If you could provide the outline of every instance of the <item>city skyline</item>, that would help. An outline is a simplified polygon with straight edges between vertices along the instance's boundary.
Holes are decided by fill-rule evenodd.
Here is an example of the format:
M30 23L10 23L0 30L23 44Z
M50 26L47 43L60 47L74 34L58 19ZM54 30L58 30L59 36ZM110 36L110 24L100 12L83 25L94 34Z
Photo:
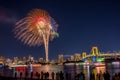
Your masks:
M58 29L59 37L49 43L49 55L50 59L56 59L57 55L59 54L63 54L67 55L67 54L71 55L75 53L81 53L85 51L88 53L90 53L92 46L98 46L99 50L100 51L104 52L115 51L119 52L120 50L120 26L120 11L120 7L119 2L111 1L113 0L107 1L92 1L87 0L85 1L78 1L80 0L71 1L57 0L59 1L52 0L54 1L50 1L40 0L42 1L36 0L27 0L29 1L20 0L16 1L16 0L11 1L1 0L0 3L0 35L1 39L0 44L0 55L8 57L20 56L20 57L24 56L28 56L30 54L36 58L40 57L44 57L45 59L44 45L43 45L39 47L30 47L24 44L15 38L14 37L13 29L15 26L16 21L18 21L24 17L25 17L28 12L36 8L43 9L49 12L50 14L55 20L58 24L59 25Z

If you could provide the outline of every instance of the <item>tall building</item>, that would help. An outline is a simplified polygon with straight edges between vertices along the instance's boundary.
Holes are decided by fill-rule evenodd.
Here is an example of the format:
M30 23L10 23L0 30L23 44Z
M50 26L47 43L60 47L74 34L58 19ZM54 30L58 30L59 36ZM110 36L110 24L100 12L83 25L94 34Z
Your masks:
M26 56L25 58L24 56L22 60L23 64L26 64L27 62Z
M64 62L63 54L59 55L58 56L58 63L60 63L60 64Z
M81 58L80 53L76 53L74 56L74 60L77 61L81 60Z
M12 62L12 59L8 58L5 60L5 65L9 65L12 64L13 60Z
M19 60L19 58L18 57L14 57L13 62L13 63L17 64Z
M28 61L33 62L34 62L34 57L30 55L28 57Z
M40 57L38 61L38 62L43 63L44 61L44 59Z
M72 54L70 57L71 62L72 61L74 61L74 56Z
M5 57L1 56L0 57L0 64L3 64L4 66L5 61Z

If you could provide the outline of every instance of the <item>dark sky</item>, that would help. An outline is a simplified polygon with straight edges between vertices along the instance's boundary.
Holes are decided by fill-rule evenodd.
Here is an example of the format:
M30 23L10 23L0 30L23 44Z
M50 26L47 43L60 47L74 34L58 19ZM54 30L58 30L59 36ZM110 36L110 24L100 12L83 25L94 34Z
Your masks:
M27 56L30 54L36 58L45 56L44 47L43 45L39 47L29 47L28 45L24 45L22 42L15 38L14 37L13 29L14 29L16 21L18 21L26 16L28 12L35 8L42 9L43 9L49 12L49 13L55 20L59 25L58 31L59 35L59 38L54 39L49 45L49 58L52 59L56 59L58 54L62 54L69 55L76 53L81 53L85 51L89 54L92 47L93 46L98 46L100 52L106 52L110 51L111 52L116 51L120 51L120 2L116 2L113 0L94 0L96 1L90 0L0 0L0 55L7 57L14 58L12 57L16 56L20 57Z

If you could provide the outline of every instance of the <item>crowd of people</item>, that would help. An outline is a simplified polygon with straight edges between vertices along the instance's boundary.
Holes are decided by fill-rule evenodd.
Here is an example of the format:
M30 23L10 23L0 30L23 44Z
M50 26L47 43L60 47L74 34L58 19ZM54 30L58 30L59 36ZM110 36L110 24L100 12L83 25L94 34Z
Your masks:
M120 80L120 71L119 73L115 73L112 77L112 80Z
M69 72L64 73L61 71L56 73L54 72L48 73L50 72L42 72L44 71L33 73L34 72L28 73L27 71L24 73L25 77L24 78L31 78L32 79L34 75L35 77L33 78L36 78L38 80L50 80L48 79L55 80L87 80L85 77L85 74L82 72L81 72L77 74L76 73L74 79L71 78L71 75L73 74L67 73ZM115 75L109 75L111 74L107 71L103 73L101 70L99 73L95 73L91 71L89 77L88 76L89 79L88 80L120 80L120 72L118 73L113 74ZM16 72L15 73L15 77L16 79L18 74L19 75L19 78L23 78L23 74L21 71L19 74Z
M101 70L100 73L94 74L96 73L91 72L90 75L90 80L110 80L110 75L108 71L107 71L103 73L102 72Z
M120 72L118 73L113 74L115 75L109 75L111 74L107 71L103 73L102 72L101 70L99 74L98 72L96 75L92 72L90 74L90 80L120 80Z
M18 74L19 73L15 72L15 78L18 78L18 75L20 79L21 77L21 79L24 78L28 79L26 78L32 78L30 79L36 78L38 80L49 80L51 75L51 79L54 80L64 80L64 73L62 71L58 72L57 73L53 72L50 74L49 72L45 72L41 71L39 74L39 72L33 73L34 72L29 73L26 71L24 75L26 77L23 77L23 73L21 72ZM34 76L36 77L33 77Z

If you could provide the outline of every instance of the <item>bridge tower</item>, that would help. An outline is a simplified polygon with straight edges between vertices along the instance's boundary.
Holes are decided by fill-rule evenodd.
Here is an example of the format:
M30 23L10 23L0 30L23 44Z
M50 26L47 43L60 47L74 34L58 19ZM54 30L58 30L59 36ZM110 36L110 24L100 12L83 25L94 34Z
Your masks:
M82 58L86 58L86 52L83 52L82 54Z
M96 46L92 47L91 54L93 56L98 56L99 53L98 48L99 47Z
M87 56L86 52L83 52L82 55L82 60L85 61L86 59L86 54Z
M98 55L99 55L98 47L97 46L93 46L95 47L92 47L91 53L91 57L93 62L94 62L98 61L96 60Z

